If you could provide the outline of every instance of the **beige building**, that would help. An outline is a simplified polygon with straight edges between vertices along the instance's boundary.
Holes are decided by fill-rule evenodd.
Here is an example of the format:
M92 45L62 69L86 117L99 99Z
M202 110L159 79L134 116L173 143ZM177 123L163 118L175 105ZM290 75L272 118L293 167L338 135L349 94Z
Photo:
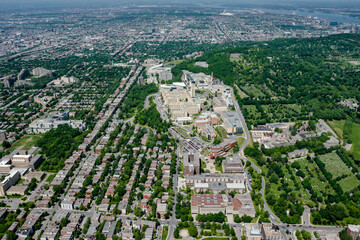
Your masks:
M224 173L243 173L244 171L244 167L241 160L237 157L233 156L232 157L228 157L224 160L222 162L222 168Z
M26 191L27 191L28 187L27 185L21 185L17 186L13 186L9 188L6 192L7 195L25 195Z
M215 194L222 192L228 192L235 191L239 193L244 193L246 189L245 184L246 179L244 174L218 174L204 173L200 175L187 176L185 180L185 185L192 188L196 192L204 192L209 191Z
M280 230L279 231L279 227L271 223L263 223L261 229L261 235L263 240L284 240L284 239Z
M167 204L167 203L158 202L157 204L156 213L160 215L161 218L164 218L167 212L168 205Z
M163 99L164 108L167 109L171 116L171 119L176 120L177 118L190 117L200 112L201 108L201 103L200 99L195 99L192 93L192 89L188 87L182 83L175 83L172 85L160 85L160 92Z
M264 126L259 126L255 128L251 130L250 130L252 137L253 141L261 143L265 141L269 141L273 135L273 130L268 127Z

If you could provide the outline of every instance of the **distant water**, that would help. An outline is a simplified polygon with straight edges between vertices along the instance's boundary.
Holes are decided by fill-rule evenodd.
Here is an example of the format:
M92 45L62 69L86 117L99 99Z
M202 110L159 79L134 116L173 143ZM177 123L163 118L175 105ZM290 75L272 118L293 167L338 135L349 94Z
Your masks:
M296 15L307 16L316 17L332 22L346 23L355 24L360 24L360 19L353 17L352 17L345 15L339 14L325 13L316 11L312 12L300 10L287 10L269 9L263 9L265 10L276 13L289 14L296 13Z

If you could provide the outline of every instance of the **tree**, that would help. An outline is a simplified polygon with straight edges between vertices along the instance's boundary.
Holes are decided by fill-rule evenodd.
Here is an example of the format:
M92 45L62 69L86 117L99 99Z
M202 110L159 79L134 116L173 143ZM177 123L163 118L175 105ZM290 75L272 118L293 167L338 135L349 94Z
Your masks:
M233 152L235 153L239 152L239 148L240 149L238 145L239 144L235 144L235 146L233 148Z
M8 233L6 235L6 240L13 240L17 239L17 238L16 234L12 231L8 231Z
M179 228L177 227L174 232L174 236L175 238L179 238Z
M252 219L252 217L245 214L242 218L242 221L245 223L251 223Z
M60 224L61 228L65 227L68 223L69 222L67 217L65 217L60 220Z
M304 240L311 240L311 234L308 232L304 230L301 230L301 233Z
M197 227L192 224L189 228L188 230L191 237L195 237L193 238L197 237L198 234Z
M137 207L138 208L135 208L134 212L135 216L140 217L142 216L142 212L141 208Z
M347 234L347 230L345 229L343 229L343 230L339 232L340 239L343 240L352 240L352 237Z
M305 177L305 173L301 170L298 170L296 173L296 175L301 177L304 178Z
M10 147L11 146L10 142L9 142L5 140L5 141L2 142L2 147L6 149Z

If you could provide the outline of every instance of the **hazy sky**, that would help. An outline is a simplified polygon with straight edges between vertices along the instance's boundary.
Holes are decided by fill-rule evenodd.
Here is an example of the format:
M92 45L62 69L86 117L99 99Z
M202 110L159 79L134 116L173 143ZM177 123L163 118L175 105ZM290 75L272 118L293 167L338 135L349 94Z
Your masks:
M211 6L212 7L240 7L263 6L275 6L273 7L282 6L309 7L356 7L360 8L359 0L195 0L197 1L191 0L0 0L0 5L1 9L14 9L29 8L36 9L40 8L63 7L113 7L122 5L137 4L154 4L183 5Z

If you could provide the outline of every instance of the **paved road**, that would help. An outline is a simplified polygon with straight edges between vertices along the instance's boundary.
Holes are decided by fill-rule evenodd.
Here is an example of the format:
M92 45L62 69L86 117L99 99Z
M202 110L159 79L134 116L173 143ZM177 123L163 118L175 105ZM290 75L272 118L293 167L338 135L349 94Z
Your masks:
M168 233L166 240L169 240L173 239L174 230L175 230L177 223L177 221L175 211L175 207L177 202L178 184L178 171L179 159L177 159L176 164L176 172L173 176L173 184L174 198L174 202L172 210L172 215L170 219L170 221ZM179 156L180 149L178 146L177 151L177 156Z
M261 194L263 199L264 199L264 210L269 212L270 216L269 218L272 223L277 224L282 223L281 221L273 212L269 207L266 202L265 195L265 180L263 176L262 177L262 187L260 191ZM250 161L251 165L257 172L261 174L262 170L255 165L255 164Z
M156 93L154 94L148 95L145 100L144 105L144 109L147 109L149 106L149 98L158 95Z
M239 153L242 153L243 151L250 141L250 134L248 129L247 126L245 119L238 103L235 97L233 92L233 88L229 88L231 89L231 93L233 100L236 112L237 112L240 117L240 120L242 124L244 133L245 135L245 141L243 145L241 147L240 145Z
M233 99L235 109L240 117L240 119L242 123L246 141L245 142L240 148L239 152L239 156L243 159L249 161L245 156L243 153L243 151L250 141L250 135L245 119L238 103L234 95L233 88L231 88L231 92ZM264 210L269 212L270 216L269 218L272 222L277 224L282 223L280 219L275 215L269 207L266 202L265 195L265 180L263 176L262 179L262 186L261 191L260 191L264 200ZM261 173L261 169L256 166L255 164L251 163L254 169L259 173Z
M311 226L312 225L310 219L310 214L311 216L310 209L309 207L305 207L305 209L303 213L302 220L305 225L307 225Z
M168 116L166 112L163 108L163 104L161 98L160 93L158 92L155 97L154 100L156 104L158 112L159 112L161 117L164 121L169 122L169 120Z

